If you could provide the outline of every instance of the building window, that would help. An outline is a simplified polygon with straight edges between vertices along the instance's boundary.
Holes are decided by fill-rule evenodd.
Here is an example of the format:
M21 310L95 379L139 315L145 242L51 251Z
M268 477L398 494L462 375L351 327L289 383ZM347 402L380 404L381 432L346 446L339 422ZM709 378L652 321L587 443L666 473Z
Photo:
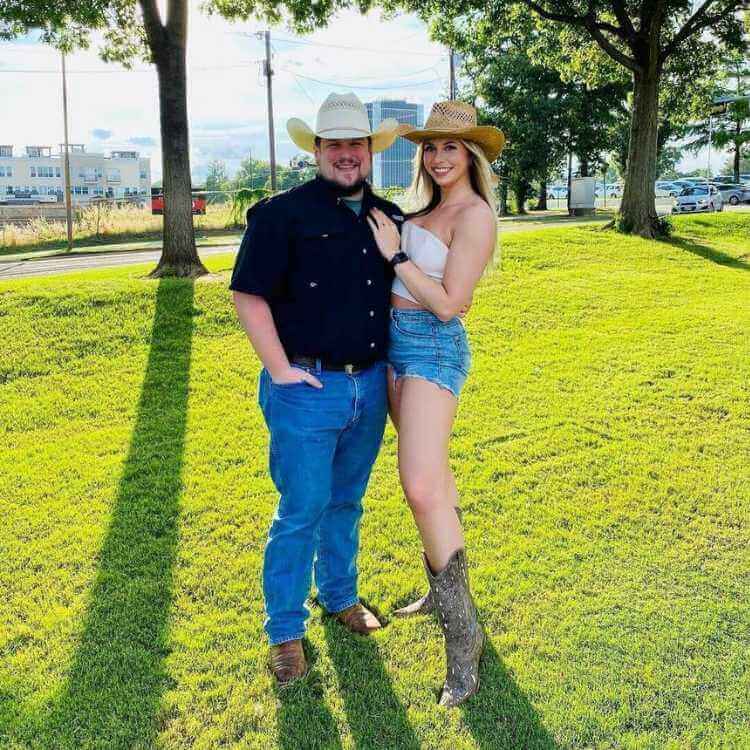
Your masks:
M35 166L31 166L30 169L30 177L36 177L36 168Z
M61 176L61 172L60 167L55 167L55 176L58 178L62 177Z
M4 166L0 166L0 177L5 177L5 168Z
M108 182L120 182L121 178L121 174L119 169L107 169L107 178Z
M146 180L148 179L147 172L145 169L141 169L140 172L140 179L142 180Z

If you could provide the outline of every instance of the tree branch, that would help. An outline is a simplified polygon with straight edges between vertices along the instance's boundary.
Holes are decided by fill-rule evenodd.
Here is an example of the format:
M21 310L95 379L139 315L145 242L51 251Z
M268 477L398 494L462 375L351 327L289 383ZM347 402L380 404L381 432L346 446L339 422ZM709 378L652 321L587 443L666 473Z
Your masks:
M522 0L526 5L536 12L542 17L548 20L556 21L570 24L576 26L584 27L587 15L565 14L555 13L547 10L541 5L533 0Z
M714 0L704 0L700 7L696 10L679 31L660 53L660 61L663 62L671 55L682 42L698 30L704 26L698 24L701 18L705 18L706 10L713 4ZM712 19L717 16L711 16Z
M168 7L166 28L170 38L180 42L183 47L185 43L187 34L188 10L188 0L168 0Z
M624 53L620 50L606 38L596 23L594 19L592 19L583 25L598 44L603 51L620 64L634 72L641 72L641 67L635 60Z
M165 40L165 30L162 24L158 6L156 0L138 0L142 12L145 31L152 57L163 48Z
M626 41L625 32L620 28L608 23L597 21L592 2L589 3L589 11L584 15L579 15L572 13L557 13L549 11L537 2L533 0L522 0L525 4L543 18L583 28L587 30L603 50L616 61L632 71L637 71L641 69L633 58L629 57L618 49L612 42L605 37L602 31L607 31Z
M627 40L632 40L636 36L636 32L626 8L623 0L612 0L613 9L618 22Z

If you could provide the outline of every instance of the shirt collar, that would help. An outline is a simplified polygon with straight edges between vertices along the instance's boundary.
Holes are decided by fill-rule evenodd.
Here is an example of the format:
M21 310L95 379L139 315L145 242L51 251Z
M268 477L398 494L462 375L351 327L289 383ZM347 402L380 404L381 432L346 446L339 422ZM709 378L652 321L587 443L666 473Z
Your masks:
M318 193L326 200L333 204L339 204L343 203L343 197L338 195L318 174L314 179ZM374 204L374 194L369 183L365 182L363 186L363 194L362 199L363 210L366 210Z

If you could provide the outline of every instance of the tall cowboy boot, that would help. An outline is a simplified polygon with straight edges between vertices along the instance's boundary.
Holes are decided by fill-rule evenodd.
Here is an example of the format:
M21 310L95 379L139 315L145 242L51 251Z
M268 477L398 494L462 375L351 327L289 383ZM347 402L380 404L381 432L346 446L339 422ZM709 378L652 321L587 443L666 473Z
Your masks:
M434 602L432 596L431 590L429 590L419 599L393 612L393 616L398 617L409 617L417 615L425 615L433 613L435 609ZM454 507L460 523L462 520L462 510L458 507Z
M454 553L446 567L434 575L425 556L424 563L439 621L445 637L447 673L439 704L448 707L457 706L477 692L479 685L479 663L485 640L484 630L478 620L476 609L470 593L465 553L461 548Z

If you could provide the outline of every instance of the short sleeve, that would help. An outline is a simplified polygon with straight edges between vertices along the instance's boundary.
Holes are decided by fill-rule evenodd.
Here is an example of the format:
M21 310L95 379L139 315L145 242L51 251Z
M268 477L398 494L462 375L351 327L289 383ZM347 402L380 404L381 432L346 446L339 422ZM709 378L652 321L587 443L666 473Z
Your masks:
M248 212L248 222L235 263L229 287L230 290L262 296L269 301L279 296L283 288L284 277L288 266L290 253L289 222L281 206L275 201L270 201L264 204L252 207Z

